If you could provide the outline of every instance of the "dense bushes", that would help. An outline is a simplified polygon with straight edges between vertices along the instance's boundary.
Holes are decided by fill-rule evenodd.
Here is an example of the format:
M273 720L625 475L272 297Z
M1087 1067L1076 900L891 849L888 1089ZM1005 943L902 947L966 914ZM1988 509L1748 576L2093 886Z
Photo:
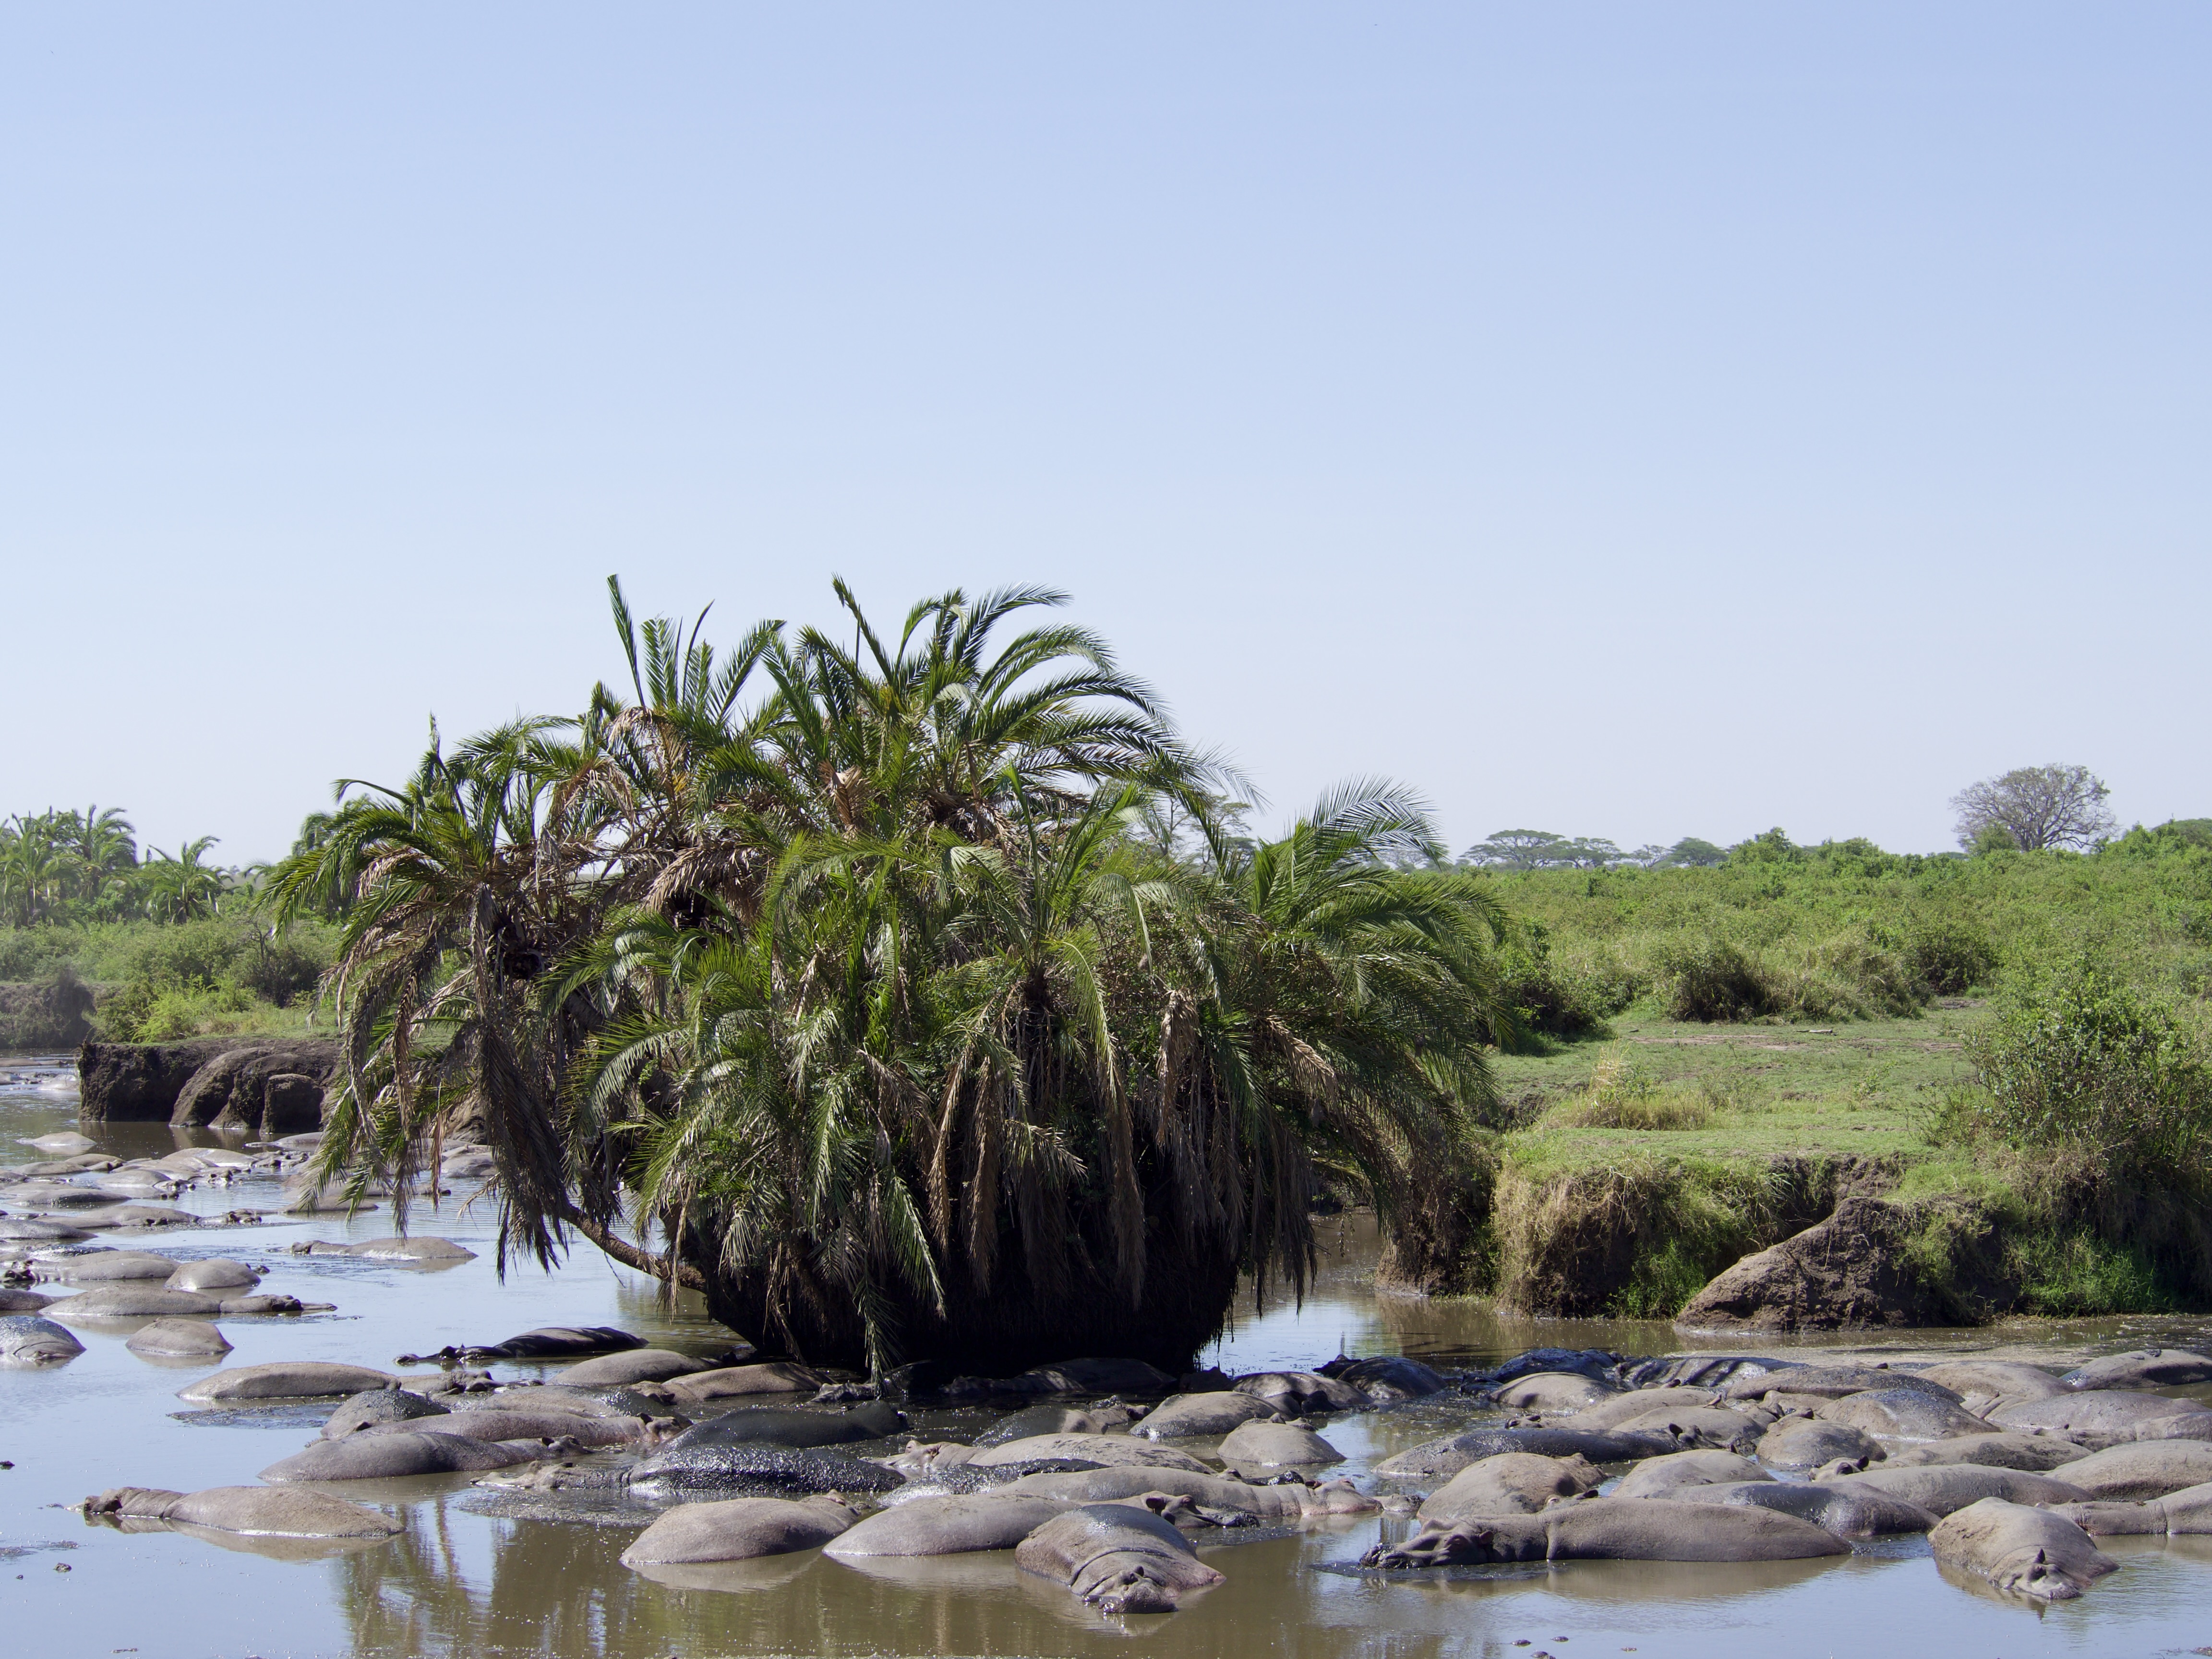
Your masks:
M2028 1149L2063 1146L2084 1152L2112 1174L2164 1185L2194 1179L2212 1135L2212 1079L2199 1042L2171 1009L2086 964L2070 969L2021 997L1990 1028L1970 1039L1967 1051L1987 1099L1978 1109L1982 1126L2013 1146Z
M1574 1038L1596 1034L1607 1018L1629 1006L1642 989L1638 976L1611 951L1583 951L1572 959L1553 953L1548 932L1540 923L1526 927L1500 951L1498 965L1507 1000L1516 1008L1528 1031L1549 1037Z
M330 929L318 921L301 921L279 934L246 914L170 924L147 921L0 928L0 1048L71 1047L82 1037L82 1006L97 995L94 1029L109 1041L153 1041L196 1036L297 1030L304 1017L304 1005L331 959Z

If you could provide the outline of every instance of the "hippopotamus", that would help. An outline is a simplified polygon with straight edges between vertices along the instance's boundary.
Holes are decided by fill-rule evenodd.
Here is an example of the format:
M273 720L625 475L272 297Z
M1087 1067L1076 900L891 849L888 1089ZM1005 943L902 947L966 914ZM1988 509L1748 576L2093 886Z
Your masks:
M2212 1382L2212 1357L2186 1350L2149 1348L2107 1356L2089 1362L2065 1374L2060 1380L2064 1387L2075 1390L2152 1389Z
M2142 1534L2178 1536L2212 1533L2212 1483L2187 1487L2162 1497L2141 1502L2100 1501L2051 1505L2051 1511L2072 1522L2093 1536Z
M974 1444L978 1449L1046 1434L1073 1433L1099 1434L1127 1423L1133 1414L1127 1407L1111 1406L1094 1410L1080 1410L1054 1404L1039 1404L1015 1412L975 1437Z
M21 1143L36 1150L53 1156L88 1153L95 1151L97 1143L80 1132L70 1131L59 1131L26 1139Z
M258 1285L262 1275L258 1270L235 1260L215 1257L179 1264L165 1281L168 1289L187 1291L204 1292L246 1288Z
M1760 1479L1705 1486L1679 1486L1645 1494L1652 1498L1696 1503L1753 1505L1796 1516L1844 1539L1928 1532L1940 1518L1932 1510L1870 1488Z
M1418 1361L1401 1356L1377 1356L1354 1360L1340 1357L1317 1369L1316 1373L1348 1384L1361 1390L1370 1402L1380 1404L1428 1396L1442 1391L1449 1385L1443 1376Z
M1616 1433L1662 1437L1677 1447L1717 1449L1747 1453L1761 1443L1762 1426L1740 1413L1716 1407L1672 1407L1662 1405L1616 1425Z
M1862 1473L1837 1476L1827 1485L1864 1486L1917 1504L1940 1516L1947 1516L1987 1498L1999 1498L2015 1504L2042 1504L2087 1500L2090 1494L2063 1480L2025 1471L1964 1464L1870 1468Z
M428 1355L401 1355L396 1363L404 1364L460 1362L481 1365L498 1360L533 1360L590 1357L645 1347L644 1338L617 1328L552 1327L531 1330L494 1344L448 1346Z
M33 1263L33 1271L37 1279L88 1285L124 1280L164 1283L185 1264L173 1258L155 1253L118 1249L105 1249L80 1255L54 1258Z
M1876 1437L1931 1441L1989 1431L1991 1425L1953 1403L1917 1389L1891 1389L1867 1391L1826 1401L1814 1411L1817 1419L1851 1427Z
M416 1393L392 1387L360 1391L342 1403L323 1425L321 1434L324 1438L337 1439L373 1426L414 1421L450 1414L450 1407Z
M1047 1459L1073 1459L1106 1466L1129 1465L1206 1472L1204 1465L1183 1451L1127 1435L1054 1434L1032 1437L978 1450L969 1461L972 1465L984 1467Z
M1584 1430L1611 1429L1657 1410L1682 1410L1720 1407L1723 1403L1718 1391L1697 1386L1671 1386L1618 1393L1573 1411L1573 1427Z
M859 1516L850 1507L826 1498L800 1500L749 1498L682 1504L659 1516L618 1558L626 1567L743 1560L814 1549L830 1542L853 1527Z
M2080 1527L2054 1512L1991 1496L1955 1511L1931 1530L1929 1540L1939 1565L1984 1578L1998 1589L2048 1601L2077 1598L2097 1578L2118 1569L2118 1563L2100 1553Z
M852 1443L882 1438L895 1433L905 1425L905 1417L889 1402L875 1402L842 1412L785 1411L763 1407L741 1408L695 1425L669 1442L671 1448L720 1445L759 1444L799 1448Z
M596 1478L600 1472L574 1472L584 1477L565 1482L555 1473L540 1484L555 1490L564 1485L627 1484L633 1492L650 1496L700 1491L727 1491L750 1495L842 1493L860 1495L888 1492L903 1484L899 1475L883 1467L823 1448L793 1448L755 1442L686 1446L665 1445L606 1480Z
M945 1555L1013 1548L1038 1527L1074 1505L1069 1501L1002 1492L919 1498L884 1510L860 1522L824 1551L836 1558Z
M381 1511L318 1492L234 1486L208 1489L189 1494L159 1489L118 1487L85 1499L81 1506L87 1516L170 1522L244 1534L303 1538L387 1538L402 1532L403 1523Z
M1533 1515L1472 1518L1456 1524L1432 1524L1397 1547L1377 1545L1363 1558L1363 1565L1395 1569L1522 1561L1583 1559L1715 1562L1803 1559L1850 1553L1847 1544L1808 1520L1753 1505L1596 1498L1568 1502Z
M1682 1488L1769 1480L1773 1479L1754 1462L1733 1453L1714 1449L1699 1449L1673 1454L1641 1462L1615 1486L1610 1496L1625 1498L1653 1496ZM1431 1519L1427 1504L1421 1510L1422 1519ZM1540 1504L1528 1506L1532 1510L1544 1507Z
M1224 1582L1222 1574L1199 1560L1193 1547L1171 1523L1144 1509L1118 1503L1072 1508L1043 1522L1018 1544L1014 1559L1022 1569L1064 1583L1082 1601L1109 1613L1127 1615L1175 1611L1183 1595Z
M1865 1391L1909 1389L1928 1393L1954 1406L1961 1403L1959 1393L1921 1375L1876 1366L1838 1365L1792 1367L1782 1371L1734 1377L1722 1388L1724 1398L1731 1401L1759 1398L1772 1393L1835 1399Z
M147 1322L126 1340L125 1346L135 1353L159 1358L211 1358L231 1351L233 1346L211 1322L189 1318L156 1318Z
M1154 1492L1185 1497L1205 1516L1249 1516L1263 1522L1294 1521L1323 1516L1374 1512L1382 1506L1342 1479L1310 1486L1297 1480L1254 1485L1223 1477L1176 1469L1123 1466L1027 1474L999 1489L999 1495L1054 1498L1085 1504L1124 1501Z
M1364 1391L1350 1382L1310 1372L1271 1371L1244 1375L1235 1379L1232 1388L1265 1402L1273 1410L1288 1416L1362 1409L1370 1404Z
M1342 1462L1342 1454L1322 1437L1299 1425L1254 1421L1239 1425L1222 1440L1217 1455L1231 1466L1255 1468L1310 1467Z
M1618 1385L1620 1368L1624 1362L1620 1354L1601 1350L1571 1350L1548 1346L1528 1350L1488 1371L1485 1380L1493 1387L1524 1376L1541 1372L1577 1372Z
M179 1392L179 1398L198 1405L254 1401L351 1395L368 1389L397 1389L400 1378L360 1366L325 1362L273 1362L229 1369L201 1379Z
M109 1203L106 1207L81 1211L76 1218L85 1227L95 1230L117 1230L194 1227L201 1224L201 1218L190 1212L173 1206L135 1202ZM103 1198L112 1199L112 1194L99 1194Z
M66 1328L44 1317L28 1314L0 1316L0 1367L34 1367L65 1363L84 1352L82 1346Z
M678 1401L701 1402L719 1399L774 1394L811 1393L831 1380L823 1373L794 1363L777 1361L744 1364L690 1373L669 1380L666 1391Z
M645 1382L663 1382L681 1376L704 1372L711 1369L706 1362L667 1350L641 1348L581 1361L561 1372L562 1382L570 1387L618 1386Z
M379 1239L350 1243L324 1244L319 1242L310 1248L313 1253L343 1254L372 1260L392 1261L425 1265L455 1263L475 1259L476 1253L453 1241L439 1237L417 1236Z
M2085 1448L2059 1436L1996 1431L1967 1435L1890 1449L1885 1465L1890 1468L1966 1463L2044 1474L2089 1455Z
M1623 1361L1615 1373L1625 1387L1634 1389L1682 1385L1718 1389L1732 1378L1798 1367L1799 1363L1767 1357L1698 1353L1672 1357Z
M0 1286L0 1314L26 1314L37 1312L48 1305L53 1298L31 1291Z
M1967 1360L1947 1362L1925 1367L1917 1375L1958 1392L1961 1407L1980 1417L1996 1406L2051 1396L2064 1392L2064 1385L2053 1374L2033 1365L2008 1362Z
M320 1440L261 1471L258 1479L274 1484L395 1478L501 1468L544 1458L548 1448L539 1441L490 1442L410 1426L391 1433L364 1432L337 1440Z
M1423 1522L1446 1522L1478 1516L1534 1513L1560 1498L1575 1498L1595 1489L1604 1479L1602 1472L1583 1457L1553 1458L1523 1453L1503 1453L1468 1465L1420 1504L1417 1515Z
M1613 1399L1625 1391L1612 1382L1571 1372L1538 1372L1526 1375L1494 1387L1490 1392L1498 1405L1509 1410L1545 1413L1572 1413Z
M1131 1432L1152 1438L1196 1438L1224 1435L1249 1420L1266 1420L1281 1415L1252 1394L1233 1389L1170 1395L1133 1426ZM1032 1430L1029 1432L1060 1431Z
M94 1235L86 1231L49 1218L0 1217L0 1241L19 1242L28 1244L77 1243L88 1240Z
M2063 1480L2095 1498L2141 1502L2212 1480L2212 1443L2191 1439L2119 1444L2064 1465Z
M58 1298L49 1304L52 1317L63 1319L97 1319L188 1316L214 1316L223 1311L222 1297L175 1290L146 1281L125 1280L99 1285L93 1290Z
M2052 1430L2087 1443L2106 1443L2135 1438L2135 1426L2146 1422L2193 1413L2192 1403L2176 1401L2152 1393L2120 1389L2081 1391L2010 1405L1991 1410L1987 1421L2002 1429Z
M651 1420L636 1418L586 1416L574 1413L473 1408L454 1410L430 1423L416 1419L365 1425L354 1431L356 1436L379 1436L425 1431L485 1442L532 1442L570 1441L584 1449L652 1443L657 1431Z
M1480 1428L1423 1443L1375 1464L1375 1474L1394 1477L1453 1475L1478 1460L1506 1452L1528 1452L1551 1457L1583 1456L1594 1462L1627 1462L1669 1453L1680 1449L1666 1437L1563 1427L1529 1426L1497 1429Z
M1133 1359L1091 1358L1063 1361L1005 1378L957 1376L945 1385L942 1393L951 1399L965 1399L997 1395L1030 1395L1061 1393L1161 1395L1175 1391L1174 1379L1146 1362Z
M473 1386L452 1390L444 1386L457 1377L483 1375L447 1371L424 1380L420 1388L424 1395L462 1408L472 1404L526 1411L552 1410L592 1416L653 1417L663 1412L662 1401L640 1389L626 1387L585 1389L553 1385L506 1385L486 1389Z
M1790 1469L1814 1468L1839 1460L1880 1461L1884 1449L1861 1429L1806 1418L1784 1418L1771 1425L1757 1442L1756 1453L1762 1462L1772 1467Z

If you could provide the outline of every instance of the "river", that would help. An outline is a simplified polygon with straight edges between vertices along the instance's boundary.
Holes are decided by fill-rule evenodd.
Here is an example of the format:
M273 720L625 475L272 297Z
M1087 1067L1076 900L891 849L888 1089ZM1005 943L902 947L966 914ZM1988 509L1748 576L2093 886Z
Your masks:
M46 1656L596 1656L1124 1655L1287 1659L1428 1656L2100 1656L2212 1651L2212 1540L2105 1541L2124 1568L2078 1601L2043 1610L1996 1598L1939 1573L1923 1540L1888 1540L1838 1561L1728 1567L1589 1563L1390 1579L1335 1571L1402 1520L1352 1516L1293 1538L1204 1549L1228 1581L1169 1616L1113 1621L997 1555L854 1568L812 1554L697 1572L696 1583L664 1584L618 1565L631 1529L485 1516L461 1506L470 1476L433 1477L349 1494L404 1512L402 1539L331 1560L286 1563L170 1533L126 1534L87 1525L71 1505L105 1487L235 1486L312 1438L319 1415L295 1409L224 1415L191 1412L174 1393L212 1367L156 1364L130 1353L120 1329L79 1332L88 1352L54 1370L0 1371L0 1594L13 1652ZM270 1268L264 1289L337 1304L334 1314L224 1320L233 1364L312 1358L389 1367L395 1356L560 1323L621 1325L665 1347L708 1356L732 1340L687 1293L665 1303L656 1285L582 1246L560 1270L494 1269L491 1214L447 1202L416 1212L412 1228L468 1243L478 1259L436 1273L288 1250L295 1240L387 1236L389 1212L105 1239L185 1258L225 1255ZM1329 1223L1330 1257L1303 1305L1245 1306L1211 1358L1232 1371L1319 1363L1334 1353L1407 1352L1441 1364L1490 1363L1540 1343L1665 1353L1684 1345L1664 1324L1503 1321L1479 1304L1379 1296L1371 1289L1372 1229L1356 1216ZM2212 1321L2199 1318L2011 1324L1984 1331L1905 1333L1823 1345L1830 1352L1905 1358L1971 1352L2057 1364L2151 1342L2195 1347L2212 1340ZM21 1139L76 1126L73 1078L57 1062L1 1061L0 1164L34 1158ZM1325 1425L1356 1480L1373 1461L1441 1431L1443 1407L1419 1402ZM221 1139L155 1125L117 1125L95 1134L106 1152L140 1158ZM244 1181L177 1200L200 1213L277 1206L275 1182ZM975 1414L937 1413L919 1425L939 1433L980 1425ZM500 1376L554 1376L555 1368L500 1364Z

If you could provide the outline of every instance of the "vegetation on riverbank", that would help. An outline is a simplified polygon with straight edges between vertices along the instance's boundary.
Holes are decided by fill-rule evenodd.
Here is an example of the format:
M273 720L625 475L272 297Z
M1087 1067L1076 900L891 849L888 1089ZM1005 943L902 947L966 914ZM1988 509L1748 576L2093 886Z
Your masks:
M216 1035L292 1035L306 1029L317 981L332 960L333 928L312 917L278 931L267 918L243 908L176 924L147 919L0 928L0 1051L73 1047L90 1034L108 1041L157 1041Z

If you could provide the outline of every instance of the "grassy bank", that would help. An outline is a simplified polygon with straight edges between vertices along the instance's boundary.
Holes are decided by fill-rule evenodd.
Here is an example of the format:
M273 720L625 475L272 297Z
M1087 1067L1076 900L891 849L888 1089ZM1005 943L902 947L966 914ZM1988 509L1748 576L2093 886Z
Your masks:
M2093 856L2003 853L1966 860L1890 856L1856 843L1805 850L1771 836L1710 869L1532 872L1492 878L1515 921L1507 956L1534 1040L1493 1060L1502 1104L1486 1208L1454 1279L1520 1311L1667 1317L1729 1264L1821 1219L1843 1196L1881 1196L1912 1206L1915 1271L1966 1320L2006 1311L2090 1316L2212 1304L2212 1249L2198 1135L2212 1131L2212 1095L2200 1068L2212 971L2212 853L2188 835L2139 831ZM2081 1060L2081 1033L2062 1020L2064 1054L2042 1054L2027 1104L1989 1090L1990 1044L2021 1048L2067 977L2088 973L2154 1025ZM2149 1082L2111 1057L2124 1052L2167 1054ZM2167 1151L2136 1158L2146 1137Z
M0 1049L21 1050L72 1046L83 1038L87 1015L93 1034L113 1041L151 1041L214 1035L291 1035L306 1029L315 981L331 958L329 927L313 921L296 923L279 937L251 913L173 923L139 921L0 928Z

